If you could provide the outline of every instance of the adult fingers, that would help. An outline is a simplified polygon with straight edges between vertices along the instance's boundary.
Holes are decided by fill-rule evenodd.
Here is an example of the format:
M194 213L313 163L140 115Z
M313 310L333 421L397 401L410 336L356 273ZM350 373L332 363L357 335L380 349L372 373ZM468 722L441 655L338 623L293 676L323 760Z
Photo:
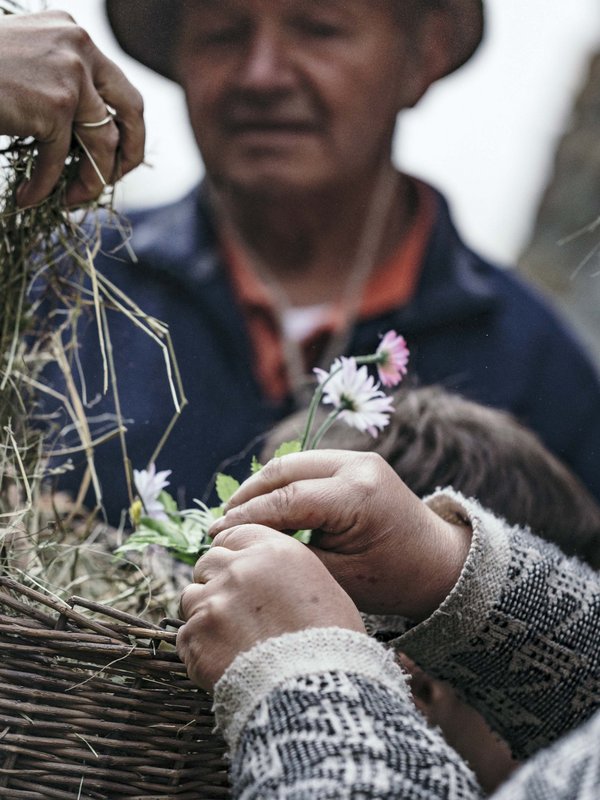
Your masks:
M77 175L67 193L67 203L74 205L83 203L99 195L105 186L114 182L140 164L144 158L145 130L143 115L143 102L140 94L125 77L118 67L97 50L92 74L93 86L89 87L88 94L94 97L94 111L91 110L91 104L82 102L78 111L78 122L99 122L106 118L109 108L114 110L114 118L105 125L91 127L75 123L75 133L84 152Z
M97 197L106 186L114 182L119 158L120 132L112 112L113 106L108 107L107 102L105 80L97 81L98 64L102 65L103 71L111 73L116 81L122 75L121 71L100 52L90 40L88 46L87 54L88 60L80 88L80 95L73 122L73 134L83 151L76 176L68 188L66 199L68 205L76 205L84 203Z
M241 524L241 525L229 527L218 534L213 541L213 547L210 552L216 547L225 548L232 551L238 551L246 549L256 544L262 544L268 541L278 543L281 541L282 534L278 531L270 527L259 524Z
M112 177L115 171L118 155L119 133L116 125L112 119L107 123L98 127L84 127L75 123L74 134L83 151L76 176L70 184L67 191L66 198L67 205L80 205L98 197L105 188L113 182ZM109 112L104 106L104 120Z
M177 653L186 667L190 680L196 685L209 690L216 680L207 676L211 673L211 665L214 655L214 641L210 639L210 632L205 630L203 610L204 601L203 594L207 591L205 586L191 585L184 589L181 595L179 613L181 619L185 620L185 624L178 629L176 643Z
M119 159L116 165L118 172L111 175L111 179L115 180L129 172L143 161L145 144L145 128L143 114L144 109L142 96L128 80L118 67L98 51L93 77L96 89L108 105L115 109L116 114L115 121L120 135L119 144Z
M241 553L256 544L263 544L270 541L275 544L294 541L282 536L279 532L267 527L258 525L243 525L224 531L215 541L212 547L198 559L194 567L193 574L194 583L205 584L217 578L237 560Z
M68 206L80 205L97 198L111 181L111 177L115 170L119 135L116 125L112 121L101 127L85 129L76 125L72 131L70 127L65 126L57 130L55 138L47 141L37 141L37 156L31 179L19 187L16 198L20 207L33 206L45 199L54 189L65 166L65 161L72 147L73 132L83 151L77 173L67 189L65 201ZM102 106L105 118L108 113L106 107Z
M308 479L331 477L339 469L341 457L351 455L348 453L342 454L338 451L320 450L291 454L270 460L261 470L246 480L232 496L224 508L228 509L246 502L252 498L285 486L293 482Z
M66 158L71 146L71 131L69 127L65 127L57 131L55 138L51 141L37 142L38 156L30 179L19 186L16 196L17 204L22 208L35 205L39 203L52 192L57 183L64 168Z
M78 172L67 192L67 203L71 205L81 204L97 197L105 186L113 183L142 162L144 156L145 132L142 97L116 64L109 59L88 38L86 53L86 66L80 88L80 96L73 123L73 132L84 152L81 159ZM105 124L93 125L107 120L107 115L114 110L113 118Z
M188 621L192 617L199 604L202 602L202 596L205 588L203 584L190 584L183 589L180 597L179 606L179 616L181 620Z
M218 577L229 564L234 556L233 552L227 548L215 546L211 548L198 559L194 567L193 574L194 583L205 584Z
M214 535L234 526L252 523L261 525L281 531L296 529L322 529L337 533L344 531L354 523L351 507L344 499L343 488L338 480L330 478L320 478L287 483L266 493L252 497L242 504L231 508L211 526L209 533Z
M138 91L131 85L119 68L99 51L87 36L81 34L85 42L72 62L72 72L67 72L60 92L50 96L43 94L33 107L37 112L28 114L29 127L17 116L15 134L35 136L38 156L31 179L19 188L16 200L20 206L35 205L49 195L56 186L75 137L83 151L77 173L67 188L66 205L80 205L96 198L108 184L112 183L138 165L144 158L145 133L142 98ZM107 121L108 107L115 110L114 118ZM67 32L71 34L71 27L67 26ZM65 70L70 66L67 60Z

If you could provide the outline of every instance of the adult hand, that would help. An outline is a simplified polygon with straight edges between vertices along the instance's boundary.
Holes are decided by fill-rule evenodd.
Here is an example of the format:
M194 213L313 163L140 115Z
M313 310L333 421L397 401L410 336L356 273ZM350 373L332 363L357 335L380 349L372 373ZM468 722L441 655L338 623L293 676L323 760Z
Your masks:
M215 538L214 546L198 560L194 570L195 583L185 588L181 598L180 613L186 623L178 632L177 649L191 679L198 685L210 690L238 653L248 650L256 643L271 637L312 627L336 626L364 632L360 614L348 596L309 549L292 538L260 526L247 525L224 531Z
M224 516L211 527L211 536L231 526L252 522L280 530L313 529L311 548L361 610L370 613L399 614L418 621L430 615L441 603L457 581L469 549L470 529L448 523L440 518L410 491L387 463L378 454L321 450L288 455L271 461L243 484L230 499Z
M21 207L37 204L50 194L59 179L75 131L90 155L81 159L78 173L68 188L66 199L67 205L79 205L100 195L105 184L111 183L138 165L143 160L145 135L142 98L116 65L98 50L86 32L65 12L53 11L36 14L0 16L0 134L36 138L39 156L31 179L18 188L17 201ZM98 127L84 127L81 123L96 123L108 118L107 104L117 113L113 120Z

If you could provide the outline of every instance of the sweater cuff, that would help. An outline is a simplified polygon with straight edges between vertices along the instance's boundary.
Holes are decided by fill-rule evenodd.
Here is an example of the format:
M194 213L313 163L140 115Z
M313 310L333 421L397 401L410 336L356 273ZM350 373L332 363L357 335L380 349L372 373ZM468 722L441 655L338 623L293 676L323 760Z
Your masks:
M259 643L248 651L239 654L215 685L213 709L218 727L229 745L231 755L235 751L239 737L248 719L260 701L274 689L290 679L311 674L339 671L360 675L385 686L397 693L409 693L406 677L395 661L395 654L364 634L346 629L330 628L312 628L271 638Z
M403 651L425 668L432 667L445 661L486 624L490 612L499 599L506 583L511 553L509 536L512 529L507 523L482 508L476 500L464 498L461 494L450 489L438 492L426 499L427 505L442 518L450 522L470 525L473 532L471 546L459 579L453 589L438 609L427 619L413 627L391 642L395 648Z

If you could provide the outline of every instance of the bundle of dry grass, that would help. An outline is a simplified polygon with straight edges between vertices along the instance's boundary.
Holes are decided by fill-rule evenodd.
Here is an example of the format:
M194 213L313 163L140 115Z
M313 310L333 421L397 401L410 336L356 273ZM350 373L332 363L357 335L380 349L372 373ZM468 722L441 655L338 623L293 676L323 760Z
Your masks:
M175 416L185 402L167 329L157 320L144 314L140 308L94 269L94 258L101 244L101 226L116 225L121 229L125 245L128 233L112 208L111 193L85 212L68 213L62 200L70 172L85 154L75 148L71 155L60 184L47 200L34 208L18 209L14 201L16 187L32 169L35 153L34 144L14 140L3 150L5 182L0 198L0 295L4 299L0 339L0 386L2 393L0 408L0 425L7 438L4 455L9 454L12 464L3 459L5 476L14 468L14 477L30 503L31 478L40 478L38 466L53 435L51 420L40 420L35 413L35 396L53 390L39 381L40 373L48 359L57 362L63 374L66 394L57 398L62 404L77 439L71 451L53 452L54 458L67 457L77 450L85 451L89 477L100 505L102 492L94 471L93 454L96 446L111 436L120 436L126 466L124 427L118 413L111 428L95 437L86 412L86 399L78 388L73 373L77 368L77 326L81 315L94 314L98 335L98 346L104 362L104 392L113 391L118 411L118 380L113 368L107 310L115 310L127 316L133 324L143 329L164 352L166 377L171 386ZM129 480L129 469L124 469L124 480Z
M214 798L227 795L222 742L210 732L213 725L209 697L191 687L174 649L175 635L158 622L175 614L180 587L190 578L188 567L177 566L165 552L154 547L134 562L113 555L125 532L106 527L93 512L83 511L80 501L91 483L99 507L103 496L94 467L95 448L109 437L120 437L123 454L123 477L132 491L124 425L118 411L118 376L114 373L107 311L118 311L149 335L164 352L165 376L171 387L175 420L185 402L167 328L148 315L93 268L103 225L118 225L127 247L127 228L113 210L111 190L87 209L73 213L65 208L64 197L70 174L88 154L74 143L60 182L51 196L35 208L19 209L15 202L15 189L34 167L35 142L4 138L0 148L0 797L31 799L64 798ZM88 412L84 380L77 362L77 329L84 314L92 317L104 366L104 391L113 393L117 413L108 427L96 428ZM84 452L88 469L78 499L47 494L44 482L56 472L67 468L74 452ZM55 416L42 413L47 395L60 405L68 420L69 438L56 429ZM56 361L65 380L62 394L44 383L44 366ZM59 439L71 445L58 451L53 444Z
M77 333L80 317L93 315L104 366L104 392L113 392L118 412L118 379L113 366L107 312L113 309L127 316L132 324L142 328L164 352L166 380L171 384L175 418L185 402L166 327L146 314L94 269L94 258L101 244L101 226L118 225L127 243L127 230L113 209L111 192L87 210L73 213L66 211L63 200L70 173L86 154L74 147L58 187L48 199L34 208L20 209L15 204L15 189L34 167L35 144L12 139L2 150L2 172L4 180L0 194L0 295L2 299L0 329L0 521L6 535L44 530L52 511L58 524L65 520L46 505L46 520L41 516L44 480L52 473L69 467L69 459L76 451L85 453L88 471L80 489L82 497L91 482L99 507L103 495L94 468L95 447L110 437L120 437L124 462L123 480L131 487L124 426L118 413L111 424L96 432L89 418L85 393L85 377L78 374ZM58 451L51 446L58 434L52 417L40 414L40 400L46 394L66 413L72 446ZM64 378L64 395L43 383L43 368L50 360L58 364ZM73 504L65 526L73 529L74 512L80 510L80 503ZM52 471L48 466L48 457L52 451ZM78 523L79 533L87 528Z

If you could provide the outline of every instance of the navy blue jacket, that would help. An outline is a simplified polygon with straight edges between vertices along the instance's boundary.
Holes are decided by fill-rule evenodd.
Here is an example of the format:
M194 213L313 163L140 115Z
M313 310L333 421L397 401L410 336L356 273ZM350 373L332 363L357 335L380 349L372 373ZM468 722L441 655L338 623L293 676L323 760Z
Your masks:
M355 355L374 351L382 333L392 328L404 334L411 351L410 372L423 384L436 383L476 401L510 411L539 434L549 448L566 461L600 499L600 381L588 358L547 305L511 273L488 264L464 245L453 226L445 201L439 196L436 221L414 298L407 306L357 325L346 352ZM195 191L176 203L127 215L133 226L132 244L139 263L132 264L124 248L109 256L119 242L119 235L107 230L97 267L149 313L169 325L189 404L174 428L158 460L158 469L173 469L170 490L189 506L193 498L207 497L215 470L224 469L245 478L248 461L240 456L260 451L260 435L294 408L291 399L276 406L267 399L253 375L249 338L215 246L215 234L201 190ZM127 447L133 467L145 467L173 412L162 354L157 345L118 314L112 314L111 331L123 415L127 422ZM116 521L128 502L119 446L112 441L98 448L96 462L109 520ZM101 366L93 323L83 340L80 353L89 398L100 390ZM92 416L102 414L109 407L103 399L89 411Z

